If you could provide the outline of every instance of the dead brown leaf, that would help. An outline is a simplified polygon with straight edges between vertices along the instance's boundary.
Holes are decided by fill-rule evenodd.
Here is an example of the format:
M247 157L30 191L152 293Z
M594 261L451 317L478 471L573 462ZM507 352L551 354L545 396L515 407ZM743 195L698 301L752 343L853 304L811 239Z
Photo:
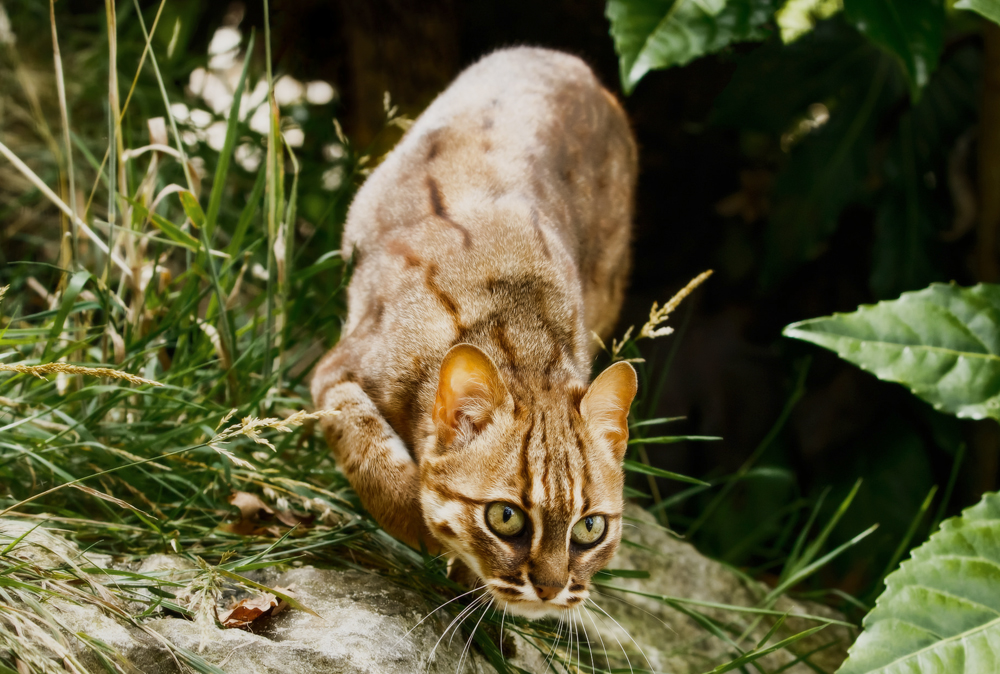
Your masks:
M240 521L220 525L221 530L240 535L267 535L279 537L284 533L281 526L292 527L311 524L315 518L310 515L303 515L290 510L276 511L269 506L258 496L249 492L236 491L228 499L229 503L237 507L240 511Z
M279 603L276 597L269 593L261 593L260 595L242 600L231 609L220 616L220 621L225 628L247 628L257 619L268 616Z
M240 510L242 519L258 519L261 512L271 516L275 512L261 499L256 495L251 493L240 491L236 491L228 499L229 503L235 506Z
M274 594L263 592L255 596L244 599L220 616L220 621L225 628L249 629L254 622L277 614L286 609L289 605L286 601L278 599ZM293 596L292 588L277 587L275 591L282 594Z

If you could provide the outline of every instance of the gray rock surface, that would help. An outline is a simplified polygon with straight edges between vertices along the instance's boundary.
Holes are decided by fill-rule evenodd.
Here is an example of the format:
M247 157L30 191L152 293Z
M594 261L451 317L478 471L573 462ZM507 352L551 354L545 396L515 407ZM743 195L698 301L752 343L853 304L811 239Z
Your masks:
M327 674L482 673L494 671L477 649L466 651L464 637L440 639L448 624L442 611L421 622L434 608L415 592L373 573L300 567L265 577L268 587L294 587L296 598L322 617L291 609L255 624L255 632L207 627L181 618L157 617L139 626L127 624L94 605L80 606L57 600L51 603L52 612L69 633L80 632L100 640L117 650L136 670L145 674L165 674L183 670L164 646L166 640L231 673ZM634 667L675 674L698 674L737 655L734 649L699 626L692 618L656 599L603 589L592 597L614 620L596 612L580 612L585 625L577 631L590 637L599 662L603 644L614 661L625 651ZM630 590L717 603L754 606L768 589L703 556L659 527L645 511L630 507L628 516L635 527L625 527L630 544L624 544L610 568L649 571L649 579L614 579L614 585ZM802 653L834 640L839 642L810 658L813 663L832 673L843 658L855 635L845 628L830 627L795 646ZM546 645L535 648L507 630L503 650L513 663L530 672L543 672ZM57 535L39 529L28 538L58 552L48 559L46 550L27 545L22 553L41 563L80 557L74 546ZM146 559L139 570L180 580L192 577L191 564L175 556L157 555ZM720 609L691 606L742 634L754 616ZM775 608L792 614L837 615L827 608L782 598ZM770 670L793 661L796 656L784 651L768 655L764 666ZM815 623L791 618L772 642ZM94 672L105 671L96 658L76 640L81 660ZM773 623L769 619L756 626L742 648L751 648ZM3 520L0 532L8 533L24 524ZM785 671L795 674L815 671L800 663ZM581 659L590 667L588 654Z
M446 639L434 648L445 625L433 618L413 629L431 608L418 595L376 575L351 571L334 571L303 567L278 575L273 582L274 586L294 586L296 598L319 614L318 618L302 611L287 610L268 620L257 634L235 629L215 630L206 643L202 656L211 662L224 663L227 671L296 674L328 673L405 674L419 672L455 674L465 643L458 639L451 643ZM201 630L194 622L165 618L152 621L150 626L179 646L197 651L201 643ZM492 671L477 653L472 653L462 671L479 673Z
M662 529L648 513L631 505L625 513L633 527L626 527L625 537L634 545L624 544L608 568L648 571L651 577L643 579L613 579L614 585L638 592L729 605L756 606L769 590L766 586L744 578L727 566L703 556L692 546ZM630 654L630 659L656 671L677 674L699 674L739 655L720 638L711 637L693 619L655 599L629 593L603 591L594 598L622 627L604 618L602 638L610 650L619 648L614 638L637 651L640 644L645 657ZM847 627L830 626L792 646L795 653L804 654L830 642L835 643L810 657L810 662L832 673L846 657L847 649L857 636ZM790 613L786 622L769 644L818 624L814 621L793 618L797 615L813 615L843 620L837 612L817 604L781 597L772 609ZM693 605L688 606L734 629L730 637L734 639L753 623L754 615ZM786 651L778 651L759 661L768 672L794 661L796 656ZM774 618L759 622L742 648L750 651L774 623ZM802 662L785 670L792 674L805 674L815 671Z

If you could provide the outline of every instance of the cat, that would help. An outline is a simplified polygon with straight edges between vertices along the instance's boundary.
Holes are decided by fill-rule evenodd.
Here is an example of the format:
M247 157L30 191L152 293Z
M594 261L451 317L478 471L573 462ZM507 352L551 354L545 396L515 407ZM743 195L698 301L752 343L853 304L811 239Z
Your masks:
M367 509L386 531L409 545L443 553L469 570L503 608L527 617L540 617L578 606L589 596L589 578L609 562L621 539L624 477L621 466L628 439L627 415L637 387L635 371L627 362L614 363L587 386L597 335L607 338L616 322L630 266L630 234L638 152L623 109L579 58L551 50L521 47L494 52L467 69L431 104L361 187L348 212L341 253L356 262L348 290L349 312L340 342L317 364L311 386L316 409L340 411L324 421L324 432L339 465Z

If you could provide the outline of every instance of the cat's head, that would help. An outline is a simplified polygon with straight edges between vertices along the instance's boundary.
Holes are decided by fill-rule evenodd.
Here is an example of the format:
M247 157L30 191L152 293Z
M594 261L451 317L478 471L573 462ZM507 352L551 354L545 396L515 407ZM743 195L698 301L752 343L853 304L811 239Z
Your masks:
M481 350L465 343L453 347L443 359L433 416L437 443L421 456L421 501L426 524L445 549L475 573L500 605L515 614L535 618L580 606L588 596L591 576L608 563L619 545L622 527L623 485L622 463L628 439L627 415L636 390L636 374L628 363L616 363L607 369L587 388L578 382L514 399L492 360Z

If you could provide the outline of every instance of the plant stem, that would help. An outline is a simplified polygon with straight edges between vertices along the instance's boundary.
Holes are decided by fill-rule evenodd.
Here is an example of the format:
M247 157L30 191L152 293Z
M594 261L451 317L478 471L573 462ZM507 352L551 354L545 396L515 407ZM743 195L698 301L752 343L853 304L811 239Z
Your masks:
M77 220L75 176L72 154L72 145L70 137L70 128L62 60L59 46L55 14L55 0L50 0L50 17L53 46L53 56L58 97L62 124L66 166L68 178L69 205L71 213L69 219L69 268L73 271L77 270L79 263L79 254Z

